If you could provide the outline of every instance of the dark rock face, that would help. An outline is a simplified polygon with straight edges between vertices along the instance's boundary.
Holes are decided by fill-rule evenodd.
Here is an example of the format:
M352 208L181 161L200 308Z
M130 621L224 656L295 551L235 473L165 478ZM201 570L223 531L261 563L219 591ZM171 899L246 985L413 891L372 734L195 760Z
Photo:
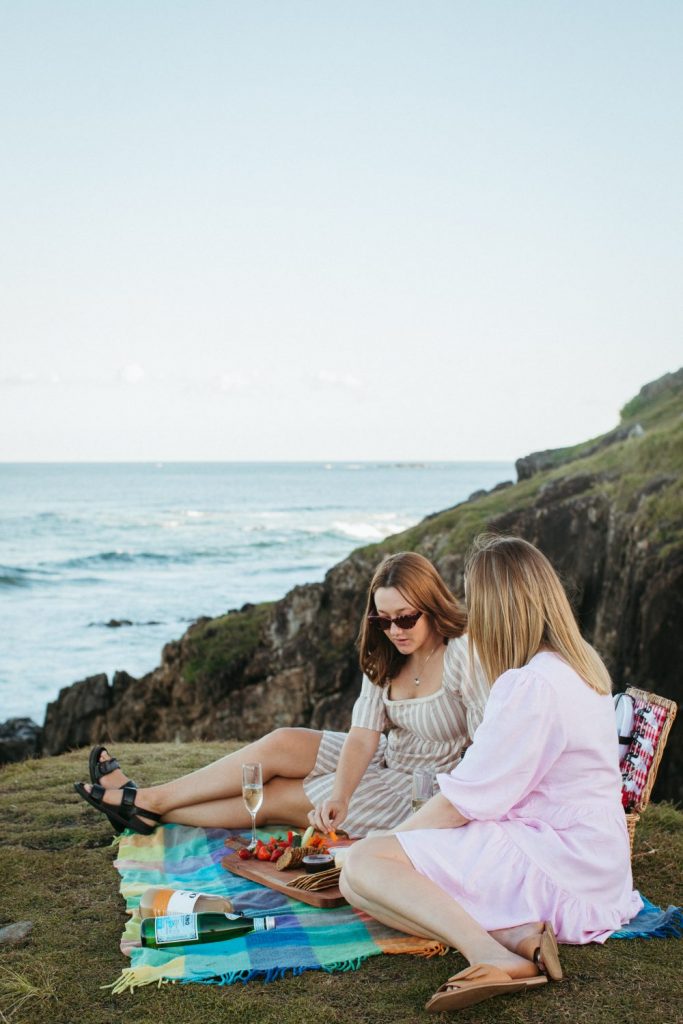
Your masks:
M12 718L0 725L0 764L16 762L26 759L39 756L42 749L42 732L40 727L29 718Z
M76 683L61 690L57 700L47 705L43 736L43 748L45 753L52 754L61 753L69 749L90 744L93 728L110 707L112 700L112 693L106 674L98 674Z

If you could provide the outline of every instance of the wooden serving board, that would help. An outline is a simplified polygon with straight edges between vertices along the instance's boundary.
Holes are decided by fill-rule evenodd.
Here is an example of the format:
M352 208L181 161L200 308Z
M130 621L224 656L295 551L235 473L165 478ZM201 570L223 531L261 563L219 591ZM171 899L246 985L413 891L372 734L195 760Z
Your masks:
M338 907L347 903L337 885L318 891L307 891L292 887L289 883L304 871L300 865L294 869L278 871L275 862L261 861L253 859L243 861L236 852L224 857L221 862L222 866L232 873L281 892L290 897L315 907L324 908Z

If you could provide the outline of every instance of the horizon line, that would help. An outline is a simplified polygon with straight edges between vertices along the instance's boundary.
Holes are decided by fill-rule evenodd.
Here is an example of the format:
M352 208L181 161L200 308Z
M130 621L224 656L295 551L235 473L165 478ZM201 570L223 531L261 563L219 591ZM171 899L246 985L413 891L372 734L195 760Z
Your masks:
M516 460L508 458L492 459L404 459L397 458L379 459L335 458L331 459L312 459L184 459L180 460L156 459L134 460L130 459L96 460L0 460L0 466L76 466L133 465L162 467L176 465L316 465L327 466L350 465L400 465L404 466L486 464L497 465L508 464L513 465Z

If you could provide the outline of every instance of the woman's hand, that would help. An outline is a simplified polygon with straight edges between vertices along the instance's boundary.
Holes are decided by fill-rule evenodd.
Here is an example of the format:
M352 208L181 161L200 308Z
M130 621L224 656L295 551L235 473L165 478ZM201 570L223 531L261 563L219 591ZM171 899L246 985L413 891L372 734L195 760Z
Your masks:
M309 822L320 831L326 833L341 825L348 815L349 803L378 746L381 734L379 731L352 726L344 742L338 762L333 789L329 798L309 812L308 817Z
M329 798L323 802L320 806L314 808L309 812L308 817L310 824L320 831L326 833L340 826L347 816L348 812L349 800L342 798Z

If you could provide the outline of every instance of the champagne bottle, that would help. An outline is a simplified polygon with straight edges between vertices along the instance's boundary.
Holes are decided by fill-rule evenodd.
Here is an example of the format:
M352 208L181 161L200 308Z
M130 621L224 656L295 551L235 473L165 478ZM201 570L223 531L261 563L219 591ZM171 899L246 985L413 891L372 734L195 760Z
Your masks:
M142 919L181 914L202 913L208 912L215 913L232 913L234 909L231 900L227 897L220 896L188 890L175 889L159 886L148 887L143 893L138 908L138 916Z
M141 942L143 946L158 948L171 946L223 941L254 931L270 930L275 927L275 917L252 918L230 913L187 913L143 919L141 923Z

